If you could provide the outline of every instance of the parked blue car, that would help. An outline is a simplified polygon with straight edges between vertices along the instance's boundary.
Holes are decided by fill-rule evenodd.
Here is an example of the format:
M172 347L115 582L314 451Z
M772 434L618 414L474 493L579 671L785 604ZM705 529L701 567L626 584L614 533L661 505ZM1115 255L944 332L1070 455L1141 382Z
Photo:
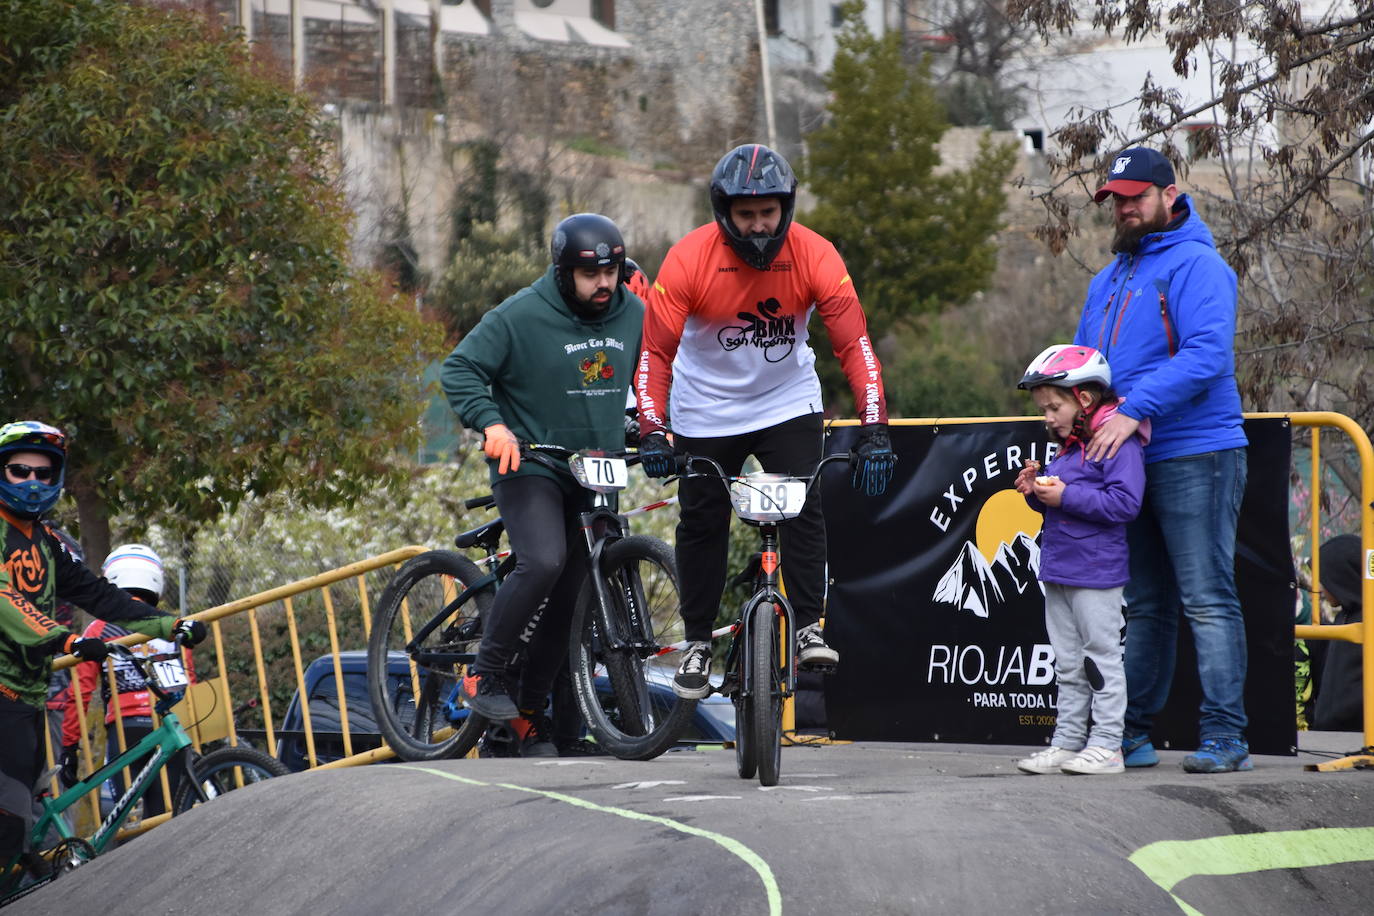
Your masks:
M313 660L305 669L304 678L318 763L325 763L345 757L337 688L331 655L324 655ZM355 754L382 746L382 739L374 715L367 683L367 653L364 649L339 652L352 748ZM725 697L713 695L699 703L687 732L678 739L681 745L711 744L733 741L735 736L735 714L733 704ZM300 700L298 691L293 696L285 712L277 742L276 756L293 771L308 769L309 765ZM396 697L403 710L410 709L411 676L407 657L402 652L391 652L388 662L388 675L395 687L387 694ZM665 677L663 684L654 684L652 689L671 693L671 682ZM609 695L610 683L601 677L597 683Z

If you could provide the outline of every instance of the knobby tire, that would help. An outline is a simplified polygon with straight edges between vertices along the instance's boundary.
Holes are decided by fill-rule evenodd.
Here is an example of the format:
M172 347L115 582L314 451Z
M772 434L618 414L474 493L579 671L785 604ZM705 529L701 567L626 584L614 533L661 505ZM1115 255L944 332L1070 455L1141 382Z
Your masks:
M734 651L736 688L732 698L736 709L736 731L735 744L737 771L740 779L752 779L758 771L758 749L754 722L759 713L756 690L757 671L751 679L746 673L751 663L752 641L746 634L751 633L761 615L755 613L755 609L760 606L762 598L752 599L741 617L742 630L735 637L739 642Z
M480 642L482 619L489 613L495 590L494 583L471 594L417 647L418 654L407 654L407 646L415 634L485 574L473 561L453 551L429 551L406 562L389 581L378 602L368 646L368 685L373 709L381 734L399 758L408 761L429 761L465 755L477 742L488 724L483 717L463 709L456 724L448 713L459 681L467 672L467 663L446 661L428 664L422 653L441 653L472 659ZM397 679L390 675L388 660L404 657L408 662L408 676ZM451 727L452 731L440 737L435 736Z
M753 675L753 742L756 752L759 782L765 787L778 784L780 769L782 698L784 682L780 659L780 634L782 617L770 600L756 604L751 632L751 644Z
M569 660L577 702L590 734L605 750L620 759L649 760L670 748L689 725L697 700L678 698L672 691L672 678L681 659L681 650L660 654L645 646L614 649L600 632L601 618L598 595L590 577L584 584L572 618ZM624 641L635 629L630 622L632 606L648 622L653 645L660 648L682 641L682 630L676 568L672 548L654 537L633 536L611 543L602 554L598 571L610 606L605 610Z

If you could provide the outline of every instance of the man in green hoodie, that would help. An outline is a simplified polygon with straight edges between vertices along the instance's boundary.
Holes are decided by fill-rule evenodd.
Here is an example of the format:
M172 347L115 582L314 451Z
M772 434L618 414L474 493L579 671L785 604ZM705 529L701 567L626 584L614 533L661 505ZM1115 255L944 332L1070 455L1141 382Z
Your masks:
M465 426L483 433L494 495L518 562L495 596L477 656L460 688L467 706L494 722L508 721L520 740L521 756L556 756L549 722L543 711L568 642L571 613L585 570L578 553L586 553L575 523L587 493L571 479L534 462L520 462L520 441L553 444L572 449L616 449L624 447L624 409L639 350L644 305L625 285L625 245L616 224L600 214L584 213L568 217L556 226L551 242L552 264L541 278L490 310L445 360L440 380L451 405Z

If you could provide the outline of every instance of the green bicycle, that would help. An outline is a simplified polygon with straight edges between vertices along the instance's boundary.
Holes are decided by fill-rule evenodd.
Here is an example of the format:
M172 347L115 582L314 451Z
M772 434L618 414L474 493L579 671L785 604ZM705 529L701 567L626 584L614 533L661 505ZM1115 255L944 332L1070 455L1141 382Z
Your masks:
M45 773L37 783L44 790L36 796L42 810L29 833L30 845L37 852L18 855L0 873L0 907L27 895L108 850L136 804L155 785L164 766L181 773L182 778L173 799L173 817L229 791L290 772L284 764L262 752L248 747L225 747L199 757L193 752L191 739L172 708L183 696L184 680L164 687L159 662L178 658L176 654L140 658L120 644L111 644L108 649L128 661L157 700L156 710L161 719L159 726L131 747L54 798L45 790L57 769ZM78 837L62 815L124 768L134 764L146 755L150 756L91 836ZM40 849L41 843L53 833L60 838L50 848Z

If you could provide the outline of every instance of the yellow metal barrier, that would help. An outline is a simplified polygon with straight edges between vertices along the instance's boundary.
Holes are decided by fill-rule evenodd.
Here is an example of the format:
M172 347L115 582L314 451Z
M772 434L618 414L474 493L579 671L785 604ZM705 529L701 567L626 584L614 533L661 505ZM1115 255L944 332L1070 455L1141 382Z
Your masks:
M355 579L364 641L371 630L371 605L365 577L367 573L400 564L429 548L410 546L190 615L211 625L215 661L222 676L206 680L188 693L182 717L189 725L197 750L203 741L225 738L232 744L240 743L233 716L234 700L227 672L229 658L220 621L246 613L258 704L261 708L267 752L273 753L278 743L258 610L280 602L289 635L292 671L300 702L308 767L329 769L366 764L395 756L388 746L356 754L348 714L344 676L340 661L340 643L331 585ZM319 763L304 677L304 666L294 602L315 590L321 592L339 710L345 757L325 764ZM1361 590L1366 608L1374 597L1374 570L1369 569L1374 540L1374 450L1367 435L1348 417L1330 412L1250 413L1250 418L1278 418L1311 430L1313 479L1311 544L1318 545L1320 501L1320 429L1330 426L1347 433L1359 453L1361 468L1361 536L1367 562ZM1321 624L1317 614L1312 625L1295 626L1295 638L1343 640L1363 645L1363 753L1308 768L1323 770L1340 769L1374 764L1374 644L1364 623L1335 626ZM896 425L929 425L1021 421L1028 417L893 420ZM81 739L81 757L88 773L98 756L84 727ZM164 820L164 814L129 827L120 836L139 834ZM1318 550L1312 549L1313 606L1317 608ZM115 735L121 748L126 746L121 715L115 715ZM73 678L76 703L88 720L90 711ZM147 642L147 637L134 635L116 640L124 646ZM55 669L71 668L77 661L69 655L56 661ZM217 666L204 664L205 647L195 650L204 672ZM99 821L99 799L92 797L92 815ZM222 719L216 726L203 721L213 713ZM55 762L54 748L48 747L49 766ZM790 703L784 729L792 726Z
M1362 645L1363 743L1362 753L1307 767L1322 771L1374 766L1374 643L1368 628L1371 600L1374 596L1374 572L1371 568L1371 552L1374 548L1374 449L1366 432L1348 417L1334 412L1248 413L1247 417L1287 419L1296 426L1311 427L1312 496L1310 529L1312 624L1295 626L1295 638L1346 641ZM1319 549L1321 458L1320 434L1323 427L1333 427L1346 433L1356 448L1360 459L1361 542L1364 558L1361 590L1364 613L1361 622L1339 626L1323 625L1320 620L1320 583Z

